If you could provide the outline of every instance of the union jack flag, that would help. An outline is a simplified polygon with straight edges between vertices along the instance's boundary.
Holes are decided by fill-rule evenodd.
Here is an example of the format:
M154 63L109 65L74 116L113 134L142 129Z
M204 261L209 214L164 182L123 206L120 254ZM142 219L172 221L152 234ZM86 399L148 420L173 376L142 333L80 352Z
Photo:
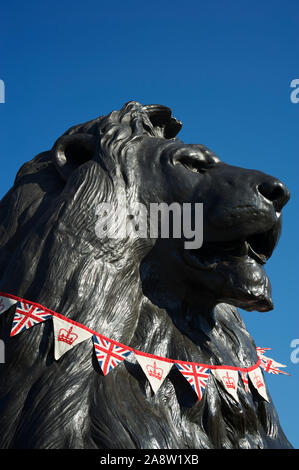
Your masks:
M14 336L19 333L30 328L35 325L51 318L52 316L51 314L41 308L35 306L29 303L24 301L17 302L16 312L13 321L10 336Z
M279 367L286 367L285 365L278 363L272 359L262 355L259 357L261 358L261 362L260 367L264 369L265 371L266 372L271 373L277 375L280 373L287 375L291 375L281 370L280 371Z
M262 357L260 356L264 355L265 351L273 349L271 348L266 348L256 347L256 350L258 357Z
M107 339L105 339L101 336L94 335L93 338L94 347L97 359L102 370L104 375L106 375L116 366L130 355L132 351Z
M245 371L240 371L241 373L241 377L244 384L245 390L247 393L248 391L248 373Z
M190 384L198 396L199 400L201 400L205 387L206 387L210 372L210 369L196 364L194 363L190 364L186 363L179 363L175 362L177 367L182 374Z

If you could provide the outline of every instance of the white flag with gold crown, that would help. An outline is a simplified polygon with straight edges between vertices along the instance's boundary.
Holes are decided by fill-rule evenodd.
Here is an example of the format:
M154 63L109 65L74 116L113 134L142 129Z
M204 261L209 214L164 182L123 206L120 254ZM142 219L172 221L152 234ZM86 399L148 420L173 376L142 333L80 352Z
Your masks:
M64 354L77 345L93 336L93 334L88 331L84 328L82 328L70 322L64 320L53 315L54 339L54 356L57 361L63 354Z
M0 315L10 308L13 305L17 303L17 300L12 299L7 297L1 296L0 297Z
M217 369L212 369L211 371L218 381L220 381L228 393L238 402L238 396L237 392L238 384L239 377L238 370L234 370L228 369L221 368Z
M269 402L269 398L268 397L264 380L262 372L260 368L258 367L252 371L248 372L249 377L253 385L258 392L265 400Z
M135 356L142 369L146 376L149 381L154 393L158 393L157 392L166 378L169 372L173 365L173 363L165 361L160 360L154 357L146 356L139 354L135 351Z

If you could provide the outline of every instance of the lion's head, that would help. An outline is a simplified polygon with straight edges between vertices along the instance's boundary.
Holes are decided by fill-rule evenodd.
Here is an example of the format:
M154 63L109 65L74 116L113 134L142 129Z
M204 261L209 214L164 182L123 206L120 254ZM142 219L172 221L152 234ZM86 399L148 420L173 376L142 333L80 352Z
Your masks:
M117 204L129 200L132 207L136 203L142 203L148 208L151 203L184 204L203 203L203 245L198 249L185 249L184 238L179 239L172 237L168 241L160 239L143 243L142 255L146 255L150 246L156 254L162 250L163 273L167 276L167 269L182 283L192 284L198 295L206 297L213 303L226 302L246 309L266 311L272 308L270 284L264 270L265 263L271 256L280 234L282 209L289 199L289 191L279 180L258 171L240 168L224 163L211 151L202 145L185 144L175 137L182 124L172 117L170 109L159 105L143 106L136 102L130 102L119 112L113 112L108 116L71 129L54 146L53 161L62 178L68 181L76 171L84 171L77 166L82 165L87 169L92 164L100 166L105 179L113 173L113 190L105 196L109 200L118 193Z
M84 324L108 337L142 351L181 360L248 367L257 361L255 347L235 307L264 311L272 308L270 284L263 267L271 255L280 235L282 210L289 198L289 190L277 179L255 170L243 169L224 163L212 151L199 144L186 145L175 137L182 124L172 117L170 108L158 105L142 105L135 101L125 104L121 110L71 128L55 142L52 149L39 155L22 167L11 190L0 203L0 290L36 302ZM75 348L63 357L57 366L54 362L51 329L46 323L8 341L6 367L0 393L5 412L0 421L2 428L9 429L3 438L2 446L53 447L168 447L173 448L267 446L270 440L287 446L272 405L261 401L254 391L250 397L240 388L240 411L212 379L207 386L208 393L199 406L178 372L172 371L154 398L138 366L123 364L105 378L95 372L88 345L82 343L79 356ZM190 224L196 228L195 204L203 203L203 245L198 249L186 248L186 233L178 237L170 230L168 238L162 236L160 228L152 237L149 231L142 237L132 236L136 215L142 206L150 213L150 205L157 204L190 204ZM97 228L101 215L98 208L105 203L123 215L116 222L129 228L124 237L98 236ZM9 338L11 319L2 317L2 337ZM19 383L23 384L22 394L14 401L12 390L18 390ZM47 410L39 398L42 392L47 393ZM58 414L57 395L61 404L67 412ZM123 213L121 208L130 205L131 214ZM126 393L126 408L119 406ZM29 396L34 412L26 404ZM18 358L23 367L14 367ZM79 385L86 393L76 392ZM49 379L52 390L46 392ZM219 417L226 415L219 427Z

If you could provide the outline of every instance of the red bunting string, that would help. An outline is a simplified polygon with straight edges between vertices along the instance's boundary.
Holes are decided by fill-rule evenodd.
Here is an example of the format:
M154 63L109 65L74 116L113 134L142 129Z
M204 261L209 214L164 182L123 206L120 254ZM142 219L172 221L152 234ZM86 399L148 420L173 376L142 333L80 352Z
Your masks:
M245 368L226 365L212 365L172 359L159 356L137 350L102 335L86 326L68 318L37 303L25 300L14 295L0 292L0 315L9 309L12 305L17 304L16 310L11 331L11 337L35 325L52 318L53 320L55 343L55 359L58 360L61 356L75 345L92 337L95 351L100 367L105 375L130 355L134 353L137 360L144 371L155 393L157 392L170 370L171 364L175 364L197 394L200 401L211 371L233 397L237 400L237 381L235 371L240 372L246 391L248 391L248 376L260 394L267 400L265 386L260 368L269 373L277 374L281 373L290 375L278 368L284 366L263 355L272 348L256 348L258 359L254 365ZM170 365L163 366L163 362ZM255 370L257 375L253 373Z

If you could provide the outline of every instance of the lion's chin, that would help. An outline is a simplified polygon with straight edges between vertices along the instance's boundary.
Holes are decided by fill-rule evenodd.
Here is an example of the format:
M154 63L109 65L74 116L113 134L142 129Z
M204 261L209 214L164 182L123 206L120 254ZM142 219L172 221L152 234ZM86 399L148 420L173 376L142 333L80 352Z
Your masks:
M228 266L225 262L225 265L220 264L218 268L225 279L223 286L223 298L219 299L220 301L228 303L248 311L257 310L255 311L265 312L273 309L271 286L269 279L263 267L253 259L248 256L241 259L232 261Z
M190 249L184 253L184 262L192 269L193 275L193 281L197 280L196 284L201 285L204 283L210 294L214 298L216 303L222 302L230 304L248 311L258 311L265 312L273 309L273 307L270 282L261 263L252 258L248 253L241 255L235 256L228 253L220 257L219 255L213 257L205 258L200 257Z

